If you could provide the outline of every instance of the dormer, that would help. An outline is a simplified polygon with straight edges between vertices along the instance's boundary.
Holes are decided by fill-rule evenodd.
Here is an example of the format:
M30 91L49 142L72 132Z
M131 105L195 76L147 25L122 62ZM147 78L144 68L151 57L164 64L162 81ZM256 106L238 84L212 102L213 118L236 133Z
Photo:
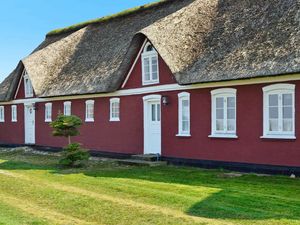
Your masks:
M24 84L24 88L25 98L29 98L33 97L33 89L31 81L28 74L26 70L24 70L24 76L23 74Z
M142 53L142 81L143 85L150 85L159 83L159 75L158 58L158 54L156 50L155 50L153 46L149 41L145 46Z

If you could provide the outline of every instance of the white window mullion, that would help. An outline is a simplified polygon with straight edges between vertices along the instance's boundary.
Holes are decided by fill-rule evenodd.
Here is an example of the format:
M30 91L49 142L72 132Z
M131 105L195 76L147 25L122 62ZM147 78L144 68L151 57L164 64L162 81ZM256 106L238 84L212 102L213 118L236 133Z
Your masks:
M278 117L279 129L278 129L280 133L283 132L283 109L282 98L282 94L279 94L278 97Z

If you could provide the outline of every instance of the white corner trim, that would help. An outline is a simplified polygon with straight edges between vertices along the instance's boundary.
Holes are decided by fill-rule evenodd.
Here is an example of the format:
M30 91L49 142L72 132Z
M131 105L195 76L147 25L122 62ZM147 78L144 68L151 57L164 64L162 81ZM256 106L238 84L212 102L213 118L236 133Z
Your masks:
M262 139L288 139L295 140L296 138L296 136L290 135L266 135L259 137Z
M148 41L146 37L135 59L134 62L131 67L122 85L121 84L121 88L124 88L127 83L128 80L138 60L141 54L142 53L147 42Z
M232 139L236 139L239 137L237 135L233 134L212 134L207 137L212 138L221 138Z

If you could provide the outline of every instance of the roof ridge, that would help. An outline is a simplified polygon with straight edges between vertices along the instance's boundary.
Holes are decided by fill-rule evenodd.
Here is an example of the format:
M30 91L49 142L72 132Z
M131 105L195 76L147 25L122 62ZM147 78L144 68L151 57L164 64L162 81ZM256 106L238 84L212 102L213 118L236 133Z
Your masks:
M118 13L113 14L90 20L72 25L67 27L61 28L56 29L51 31L46 34L46 37L58 35L76 31L81 29L89 25L103 23L109 21L113 19L120 18L136 13L153 8L175 0L160 0L155 2L154 2L143 5L127 9Z

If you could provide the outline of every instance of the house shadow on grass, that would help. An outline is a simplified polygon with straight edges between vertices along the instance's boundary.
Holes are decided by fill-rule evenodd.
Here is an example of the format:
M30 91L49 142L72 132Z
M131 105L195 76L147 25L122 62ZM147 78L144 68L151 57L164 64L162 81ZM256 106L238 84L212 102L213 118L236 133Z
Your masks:
M225 171L215 170L206 170L194 168L168 166L151 168L149 167L119 167L115 165L74 169L62 170L54 164L43 164L43 162L29 162L9 160L0 163L0 170L48 170L52 173L66 175L79 173L97 179L105 178L118 179L125 179L119 182L126 182L126 180L133 180L153 182L156 183L155 188L160 189L160 183L171 185L186 185L195 188L215 188L221 190L210 194L204 199L198 202L191 203L191 206L184 212L189 215L213 219L217 219L255 221L261 221L271 219L277 220L282 219L292 220L300 223L300 198L299 181L281 177L259 177L252 175L247 175L236 178L225 178L220 175ZM138 188L137 184L132 184L134 188ZM175 187L171 186L169 192Z

